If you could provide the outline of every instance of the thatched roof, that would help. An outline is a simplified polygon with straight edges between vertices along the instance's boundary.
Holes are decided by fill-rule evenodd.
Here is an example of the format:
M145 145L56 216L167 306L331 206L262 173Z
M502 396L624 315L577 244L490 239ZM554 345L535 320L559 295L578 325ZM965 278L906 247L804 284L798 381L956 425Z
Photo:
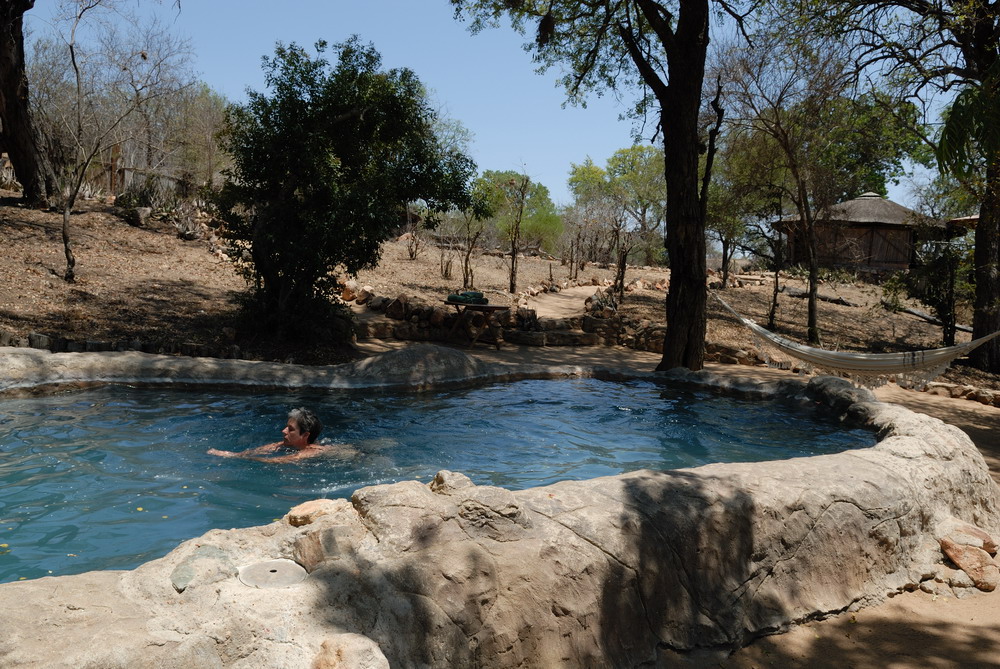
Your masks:
M919 225L930 225L936 227L944 227L944 222L926 217L913 210L885 198L874 192L867 192L857 198L833 205L826 210L816 213L816 220L861 225L913 227ZM790 216L782 219L783 222L793 222L798 220L798 216Z
M856 198L832 206L822 215L823 220L836 221L852 223L903 226L913 226L921 223L928 224L939 223L921 215L915 211L887 199L873 192L867 192Z

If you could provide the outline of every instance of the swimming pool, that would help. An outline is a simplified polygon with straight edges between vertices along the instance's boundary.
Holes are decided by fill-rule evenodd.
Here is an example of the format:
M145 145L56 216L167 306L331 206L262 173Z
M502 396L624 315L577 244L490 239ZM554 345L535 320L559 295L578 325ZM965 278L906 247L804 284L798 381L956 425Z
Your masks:
M0 401L0 582L101 569L128 569L165 554L180 542L215 528L243 527L270 522L299 502L318 497L347 497L359 487L408 479L427 481L441 468L466 473L477 483L517 489L647 468L668 469L718 462L758 461L828 453L874 445L876 436L771 400L739 400L707 391L643 381L620 382L580 379L523 381L479 388L416 394L344 393L311 395L303 393L247 394L110 387L62 395ZM238 450L280 440L287 410L298 405L313 408L325 422L323 438L354 449L342 456L278 465L206 455L207 448Z

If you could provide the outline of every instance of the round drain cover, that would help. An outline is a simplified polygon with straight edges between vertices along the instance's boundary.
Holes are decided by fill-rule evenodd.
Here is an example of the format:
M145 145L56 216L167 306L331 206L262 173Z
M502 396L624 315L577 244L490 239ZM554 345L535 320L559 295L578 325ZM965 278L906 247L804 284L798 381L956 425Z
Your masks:
M245 585L258 588L276 588L285 587L299 583L308 575L305 569L296 562L286 559L277 559L259 562L239 568L239 579Z

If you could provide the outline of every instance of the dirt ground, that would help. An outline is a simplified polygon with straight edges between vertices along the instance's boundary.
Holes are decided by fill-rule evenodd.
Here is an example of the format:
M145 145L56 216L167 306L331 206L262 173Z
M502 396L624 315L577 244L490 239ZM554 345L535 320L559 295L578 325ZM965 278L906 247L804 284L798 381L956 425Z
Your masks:
M207 344L231 339L225 328L232 328L245 357L313 363L336 363L398 343L364 342L359 350L330 345L290 351L239 320L238 297L247 287L231 263L212 253L208 240L182 241L168 221L157 221L142 229L128 225L102 204L86 201L72 218L70 232L75 245L77 282L69 285L61 279L65 266L61 237L61 217L55 213L20 208L11 198L0 199L0 234L5 248L0 257L0 329L22 337L35 331L74 339L175 341ZM1000 667L1000 591L961 599L934 597L919 592L902 594L879 606L802 625L789 632L763 639L727 658L680 658L678 666L859 668ZM879 351L910 350L939 346L940 329L918 318L881 309L879 287L858 283L825 283L819 292L860 305L855 307L820 302L820 323L825 347L846 350ZM460 259L453 259L451 279L442 277L442 252L430 247L412 261L403 242L386 243L380 266L357 277L381 295L414 294L433 302L461 287ZM1000 471L1000 409L888 387L878 390L878 396L951 421L971 435L995 473ZM556 363L655 366L658 355L617 348L535 349L505 347L505 352L477 351L477 355L511 355ZM509 302L506 264L503 258L485 255L475 259L476 285L495 303ZM709 303L708 340L746 349L754 344L749 333L714 300ZM742 315L764 323L771 287L766 276L762 284L726 290L723 297ZM663 323L664 292L641 289L628 294L620 309L628 318ZM778 331L801 342L804 338L805 300L784 295L779 299ZM521 263L518 290L548 278L567 279L570 270L557 260L527 258ZM950 371L945 380L990 388L1000 388L1000 378L960 366ZM662 279L663 269L630 268L626 278ZM612 270L590 266L579 272L579 279L610 279ZM713 366L716 370L745 373L749 368ZM574 310L567 294L558 308ZM802 288L801 282L785 278L784 286ZM782 372L756 369L761 374Z
M66 264L61 241L61 214L21 208L8 192L0 192L0 234L5 248L0 257L0 328L22 338L32 331L75 340L133 340L209 344L236 341L244 357L318 364L342 362L354 356L354 351L332 344L301 346L285 341L275 341L253 324L240 320L238 299L248 285L232 264L213 252L209 240L182 241L170 221L154 219L147 228L133 227L114 214L110 207L97 201L82 202L71 219L70 234L75 249L77 281L71 285L61 280ZM819 293L862 306L852 307L820 301L819 318L824 348L873 352L912 350L940 346L940 329L916 317L887 311L880 306L881 289L865 283L824 283ZM420 296L430 304L461 288L461 258L457 252L443 251L425 243L416 259L410 259L405 241L385 243L379 266L356 277L359 284L372 286L377 294L394 297L402 293ZM762 276L720 293L736 311L760 323L765 322L772 288L770 276ZM481 255L474 258L475 286L497 304L509 303L507 262L503 257ZM717 301L709 299L707 340L739 348L753 348L753 337ZM664 291L636 290L627 294L619 309L628 318L664 324ZM569 279L571 269L557 260L532 257L519 261L518 291L548 279ZM800 341L805 337L806 301L785 293L779 298L778 333ZM1000 377L957 366L948 373L947 380L1000 389ZM625 281L643 278L654 284L668 275L662 268L629 267ZM577 279L603 281L613 277L613 269L589 265L575 274ZM783 289L803 289L803 281L784 277ZM451 276L445 279L441 268L451 259Z

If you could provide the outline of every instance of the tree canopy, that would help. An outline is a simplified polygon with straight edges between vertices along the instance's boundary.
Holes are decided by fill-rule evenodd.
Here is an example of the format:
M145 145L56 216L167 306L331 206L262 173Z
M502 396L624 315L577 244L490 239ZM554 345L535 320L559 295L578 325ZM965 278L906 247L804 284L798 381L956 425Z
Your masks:
M662 229L665 205L664 158L662 147L636 144L630 147L617 150L608 160L604 169L597 166L588 158L583 164L572 164L568 182L577 204L584 209L603 210L603 227L628 229L642 263L648 265L656 264L662 257ZM591 260L600 260L592 256Z
M551 199L549 189L544 185L529 178L522 203L519 191L519 184L526 176L512 170L485 170L476 184L479 190L493 189L490 196L482 195L484 202L491 202L490 206L497 230L503 237L510 238L511 230L519 208L523 205L520 222L519 238L526 244L534 245L551 250L562 231L562 222Z
M979 220L975 232L975 309L973 319L973 336L977 339L1000 329L1000 139L995 122L998 102L997 84L1000 73L1000 16L994 4L985 0L837 0L833 2L810 1L790 4L808 24L809 30L849 36L859 73L882 77L925 101L940 93L960 91L937 152L942 168L957 174L968 173L971 161L978 161L983 179ZM995 339L970 353L976 365L987 371L1000 372L1000 340Z
M558 64L566 68L562 79L571 100L583 100L590 91L619 90L632 94L640 90L637 113L650 112L657 122L665 153L664 172L666 187L666 246L673 274L666 302L667 330L659 370L682 366L695 370L703 367L706 324L705 194L698 157L706 148L698 126L709 34L710 0L592 2L582 3L569 0L511 2L507 0L451 0L459 16L471 17L473 30L496 25L507 16L515 29L523 31L530 25L535 30L534 54L543 67ZM719 0L717 6L729 12L733 4Z
M307 307L328 297L337 284L337 269L353 274L378 262L381 244L398 228L409 202L421 201L430 214L468 205L467 186L475 170L472 160L456 149L446 148L435 133L436 115L417 76L408 69L382 70L380 54L356 37L332 47L335 63L326 60L327 43L318 42L313 56L297 45L277 45L274 56L263 60L267 93L249 91L247 103L229 107L223 145L234 161L218 200L230 236L247 250L241 261L252 283L256 308L284 328L293 314L305 315Z

